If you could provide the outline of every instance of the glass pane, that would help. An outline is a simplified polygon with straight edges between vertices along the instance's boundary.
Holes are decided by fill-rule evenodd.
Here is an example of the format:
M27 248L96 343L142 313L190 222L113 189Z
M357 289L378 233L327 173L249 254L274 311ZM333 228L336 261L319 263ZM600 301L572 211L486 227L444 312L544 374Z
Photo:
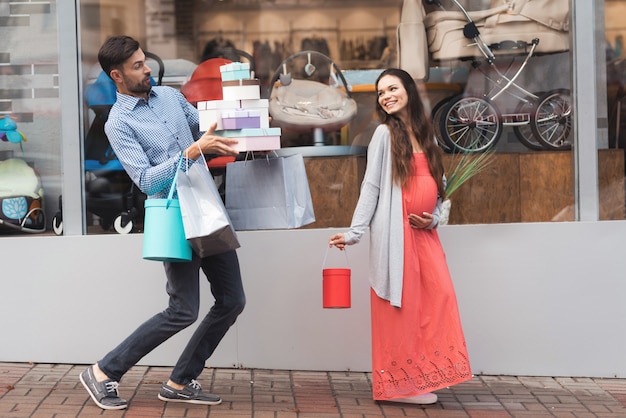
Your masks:
M545 0L509 2L502 0L441 0L441 8L416 1L414 10L403 9L404 0L377 1L285 0L163 1L125 2L109 0L83 2L81 25L85 86L91 85L100 72L94 55L107 35L128 34L141 41L143 48L161 59L152 62L154 76L158 83L158 69L163 70L162 83L181 90L192 103L203 103L222 97L221 81L215 73L220 59L249 63L260 86L262 98L268 98L272 125L281 127L281 156L299 152L304 156L317 220L307 228L338 227L349 226L365 167L365 153L376 125L374 81L382 69L396 65L399 54L418 79L421 69L430 75L419 85L433 115L439 143L445 151L445 163L451 167L460 155L469 160L485 154L491 163L453 193L449 224L560 221L574 220L573 140L571 103L570 0ZM88 219L91 232L100 232L112 222L93 212ZM425 23L416 27L401 25L400 52L396 35L401 21L410 21L409 17ZM87 103L89 117L85 131L92 130L98 110ZM224 164L212 168L217 182L222 184ZM330 106L339 90L346 95L337 109ZM133 231L140 231L141 213ZM278 94L283 94L281 106L276 106ZM197 79L194 74L204 73L205 79ZM471 31L476 27L482 41ZM427 69L418 67L428 61Z
M83 100L85 118L84 125L85 207L87 234L142 232L144 195L135 187L110 148L104 129L110 108L116 100L115 85L101 70L97 57L100 46L109 35L129 35L143 42L146 35L146 3L141 1L126 2L113 0L109 1L88 0L82 1L80 9L81 21L80 31L81 41Z
M194 13L195 51L201 59L223 54L233 47L253 56L255 74L261 81L262 97L268 98L272 125L281 127L281 156L299 152L304 156L310 185L316 220L305 228L337 227L349 225L359 195L360 185L365 169L365 154L372 134L378 123L374 114L376 96L373 83L381 70L395 62L396 33L402 1L282 1L227 2L199 2ZM337 91L347 92L347 98L342 98Z
M601 38L602 31L598 30L599 37L598 42L599 48L603 48L606 55L604 62L599 60L597 73L599 90L603 93L599 98L606 94L606 102L599 101L599 119L608 121L603 131L608 131L608 135L604 135L605 141L598 141L599 150L598 157L599 161L598 171L600 219L607 220L624 219L624 203L625 199L624 188L624 150L626 146L626 121L624 112L626 80L626 54L623 48L623 41L626 34L626 28L623 23L626 16L626 3L622 1L608 1L598 4L598 15L603 17L602 6L604 9L605 39Z
M0 54L0 140L0 235L51 233L51 221L57 211L61 187L61 113L58 77L59 72L58 31L56 8L49 2L26 3L22 2L5 2L0 5L3 17L0 33L4 45Z
M450 224L479 223L563 221L574 220L574 195L571 106L571 70L569 22L569 0L524 2L506 2L501 0L457 1L441 1L444 10L433 6L428 7L425 21L430 42L431 76L425 88L430 97L437 135L452 166L468 157L468 153L490 159L488 166L452 194ZM464 8L469 15L460 14ZM545 25L550 20L552 27Z

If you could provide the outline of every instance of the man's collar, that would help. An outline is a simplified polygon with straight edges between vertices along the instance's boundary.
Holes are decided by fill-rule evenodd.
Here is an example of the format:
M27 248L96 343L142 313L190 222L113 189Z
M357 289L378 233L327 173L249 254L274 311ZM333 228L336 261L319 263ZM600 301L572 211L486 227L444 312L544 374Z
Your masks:
M116 96L117 100L121 106L129 110L133 109L141 103L148 103L143 97L138 97L129 95L116 91ZM153 87L148 94L149 98L158 96L157 91L156 93Z

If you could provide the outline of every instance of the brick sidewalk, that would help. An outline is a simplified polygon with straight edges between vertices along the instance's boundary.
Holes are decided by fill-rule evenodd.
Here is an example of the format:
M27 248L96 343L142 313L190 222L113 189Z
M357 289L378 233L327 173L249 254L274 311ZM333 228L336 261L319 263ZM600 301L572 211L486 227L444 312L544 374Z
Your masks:
M489 376L480 375L468 382L437 392L439 400L438 404L420 407L383 402L378 404L371 399L371 374L356 372L322 372L245 369L206 369L199 379L204 389L221 395L224 403L214 407L178 404L167 404L156 399L160 384L168 378L171 368L135 366L127 373L120 385L120 395L130 401L129 409L121 411L103 411L94 405L77 378L85 365L0 363L0 418L22 417L47 418L94 417L98 416L132 418L182 417L269 418L362 418L437 417L456 418L555 417L582 418L587 417L626 418L626 379L613 379Z

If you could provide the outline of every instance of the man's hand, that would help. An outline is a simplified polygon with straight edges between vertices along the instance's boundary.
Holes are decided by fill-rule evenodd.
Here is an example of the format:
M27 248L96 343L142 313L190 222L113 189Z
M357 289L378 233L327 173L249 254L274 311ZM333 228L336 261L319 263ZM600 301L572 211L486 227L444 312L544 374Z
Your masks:
M185 151L185 155L187 158L196 159L200 157L200 151L204 154L208 154L231 155L235 156L240 153L230 145L239 143L236 139L226 138L219 136L213 134L217 125L215 122L200 138Z

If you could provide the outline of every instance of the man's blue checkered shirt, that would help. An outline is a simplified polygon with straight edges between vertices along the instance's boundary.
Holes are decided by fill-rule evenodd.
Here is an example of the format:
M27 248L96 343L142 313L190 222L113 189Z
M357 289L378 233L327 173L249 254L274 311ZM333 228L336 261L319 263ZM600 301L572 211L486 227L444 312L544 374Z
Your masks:
M199 129L199 117L197 109L186 101L185 97L175 89L165 86L154 86L149 94L149 101L117 92L117 100L111 109L105 127L105 131L115 154L134 183L150 198L162 198L167 197L182 152L201 136Z

